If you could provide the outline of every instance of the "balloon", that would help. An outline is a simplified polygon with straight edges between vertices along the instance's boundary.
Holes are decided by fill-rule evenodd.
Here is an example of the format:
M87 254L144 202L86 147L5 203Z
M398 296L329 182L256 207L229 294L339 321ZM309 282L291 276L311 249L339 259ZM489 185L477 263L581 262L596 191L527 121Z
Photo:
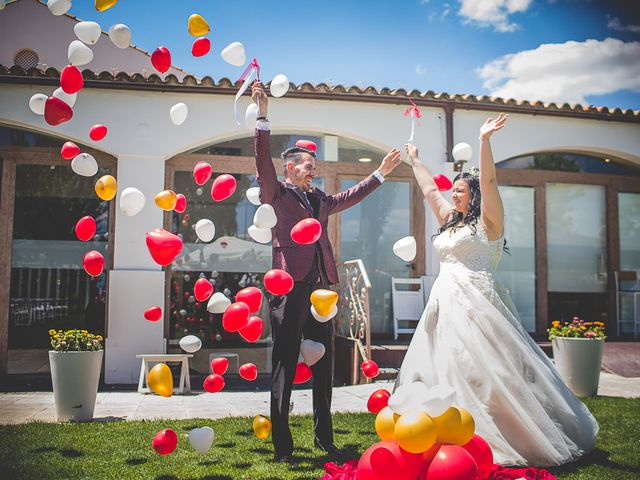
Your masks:
M101 124L96 124L91 127L89 134L90 138L95 141L99 141L105 138L108 130L106 126Z
M337 305L334 306L329 315L323 316L319 315L315 309L316 308L312 305L311 304L310 310L315 320L321 323L323 323L327 322L336 316L337 314L338 308L337 310Z
M314 218L309 218L299 221L292 229L290 235L292 240L300 244L311 244L316 242L320 238L322 231L322 227L319 221Z
M179 193L176 197L176 204L174 208L174 211L178 213L183 213L186 209L187 205L186 198L183 194Z
M165 73L171 66L171 55L169 50L165 46L160 46L152 53L151 58L151 62L155 69L161 73Z
M44 116L46 122L51 125L55 126L70 120L73 116L73 112L71 108L68 104L53 95L52 97L48 97L45 103Z
M228 198L235 192L237 184L236 183L236 179L232 175L224 174L217 177L214 181L212 185L211 192L211 196L214 201L222 201Z
M271 205L267 204L262 204L256 211L254 215L253 221L253 225L258 228L265 229L270 229L275 227L277 223L277 219L275 211Z
M257 370L256 366L252 363L247 363L242 365L239 369L239 373L240 377L248 381L254 381L257 377Z
M238 332L242 338L248 342L253 343L259 340L262 334L264 327L263 320L256 316L251 316L245 326L239 329Z
M162 317L162 311L161 307L157 306L153 306L145 310L144 315L144 317L146 320L154 322L160 320Z
M118 0L95 0L95 7L97 11L102 12L112 7L116 4Z
M188 115L188 106L184 103L180 102L172 106L170 110L170 118L173 124L177 126L183 124L186 119Z
M80 153L80 148L74 143L69 141L64 143L61 149L61 155L64 159L68 160L72 159Z
M380 389L373 392L370 396L367 402L367 407L369 412L374 413L378 413L384 408L388 406L388 401L391 394L388 390L384 389Z
M375 424L375 428L376 432L381 439L382 440L395 440L395 435L394 431L395 425L400 416L388 407L385 407L379 411L376 417Z
M82 241L87 241L93 238L96 232L96 223L93 217L89 216L84 216L78 220L75 226L75 233L77 238Z
M238 292L235 297L235 301L245 303L249 308L250 312L253 313L258 312L261 308L263 297L262 291L255 287L246 287Z
M210 27L206 21L201 15L197 14L191 14L188 20L188 30L191 35L198 37L206 34L210 31Z
M409 452L414 453L421 453L431 448L436 443L436 428L432 419L426 413L419 411L413 411L408 413L401 415L395 424L394 429L394 436L400 447Z
M56 16L60 16L66 13L70 9L72 5L71 0L48 0L47 5L51 13Z
M74 106L77 99L77 93L72 94L68 94L60 87L53 91L52 96L57 98L61 100L65 103L71 108Z
M207 453L212 445L215 437L214 431L210 427L206 426L205 427L195 428L190 431L188 438L191 445L198 453L203 454Z
M225 381L221 374L214 373L207 376L203 382L203 386L204 390L210 393L216 393L222 390L225 385Z
M253 420L252 424L253 430L257 438L264 440L268 438L272 430L272 426L271 422L268 418L258 415Z
M146 243L149 251L154 261L162 266L166 266L170 264L182 250L183 246L183 243L180 237L160 228L156 228L152 232L148 232L146 236Z
M281 97L285 95L288 91L289 87L289 80L287 76L283 74L277 74L273 79L270 84L269 88L272 96L275 97Z
M437 385L437 386L430 388L426 397L424 397L421 403L422 410L432 417L436 417L441 415L446 412L451 405L455 397L455 392L453 388L447 385Z
M293 278L285 271L278 269L272 269L265 273L263 280L263 282L265 289L274 295L279 296L288 294L293 288L294 284Z
M485 440L480 436L475 434L469 442L462 446L473 458L476 463L478 470L478 476L479 480L484 480L488 478L492 470L493 464L493 456L491 448Z
M163 210L168 211L172 211L175 207L177 200L177 196L175 192L171 190L164 190L155 195L155 202L157 206Z
M324 344L314 341L310 339L306 339L301 342L300 353L304 361L308 366L312 366L318 362L324 355L326 350Z
M211 297L207 305L207 311L211 313L220 314L224 312L231 304L231 302L224 294L220 292L215 292Z
M214 287L208 279L204 278L199 278L194 285L194 293L195 297L198 301L203 302L209 299L213 292Z
M223 49L220 54L223 60L232 65L237 66L243 66L246 62L245 49L243 44L239 42L233 42Z
M470 145L466 143L462 142L454 146L452 151L452 155L455 161L467 161L471 160L472 156L472 149Z
M94 157L87 153L81 153L74 158L71 163L71 167L74 172L79 175L89 177L94 176L98 171L98 165Z
M298 362L296 366L296 370L293 382L295 384L301 384L307 382L312 376L312 371L310 367L306 363L302 362Z
M263 228L258 228L254 225L250 225L248 228L248 233L251 238L255 241L259 243L266 244L272 241L272 234L271 229Z
M43 115L45 111L45 104L48 98L47 96L41 93L36 93L30 98L29 103L29 107L34 114Z
M414 260L417 252L417 247L415 238L412 236L407 236L395 242L393 246L393 250L394 254L406 262L410 262Z
M109 38L113 44L117 47L121 49L125 49L130 46L132 34L128 26L124 24L113 24L109 29L108 34Z
M215 226L211 220L207 219L200 219L195 225L195 231L198 238L203 242L208 242L212 241L215 235Z
M194 167L193 174L193 178L197 185L203 185L211 178L212 172L212 167L209 163L202 161L198 161Z
M394 441L383 441L370 446L362 455L358 463L357 470L357 476L358 480L415 480L419 472L424 466L426 462L422 455L417 454L413 454L404 450Z
M90 45L94 45L99 39L101 35L102 31L101 27L97 22L91 21L80 21L74 25L74 32L77 38L86 44Z
M222 325L225 330L229 332L235 332L241 329L248 323L250 314L249 308L244 302L236 302L228 306L228 307L224 312L222 320Z
M333 307L337 305L338 299L338 293L334 291L325 289L317 289L312 292L310 296L310 300L311 304L315 307L316 312L321 316L326 316L330 314L333 309Z
M366 378L376 378L379 374L379 368L376 362L372 360L368 360L361 363L361 369Z
M193 42L192 47L192 55L195 57L200 57L206 55L210 50L211 44L209 39L205 37L201 37L203 38L198 38Z
M170 369L165 363L157 363L148 373L146 380L149 389L159 395L166 397L170 397L173 392L173 377Z
M177 436L174 430L170 429L165 429L158 432L154 437L152 442L152 446L156 453L163 455L170 454L176 449L178 440Z
M227 371L229 364L229 360L224 357L215 357L211 362L211 369L213 373L221 376Z
M410 384L402 385L396 389L389 399L389 407L395 412L399 414L404 414L417 409L419 410L420 405L424 398L428 397L428 388L423 382L413 382Z
M312 151L315 152L317 151L317 147L316 143L310 140L306 140L302 139L297 141L296 142L295 146L298 147L304 148Z
M68 51L68 60L71 65L79 66L84 65L90 63L93 59L94 55L91 49L79 40L74 40L69 44Z
M260 192L260 188L258 187L250 187L246 192L246 197L249 201L251 203L258 206L261 205L260 199L259 198Z
M473 418L467 410L459 407L450 407L445 413L433 419L437 432L437 439L438 443L448 444L463 445L469 442L473 436L475 431L475 423Z
M76 66L72 65L68 65L61 70L60 81L60 85L64 92L68 94L73 94L79 91L83 88L84 82L83 77L80 71Z
M179 342L180 347L187 353L194 353L198 351L202 346L202 342L198 336L192 335L188 335L181 338Z
M442 174L437 174L435 175L434 175L433 179L439 191L447 191L451 189L452 187L452 183L450 179L446 176Z
M254 129L256 124L258 113L258 106L254 103L250 103L247 107L245 113L245 124L246 128L250 129Z
M134 187L127 187L122 192L120 196L120 208L125 216L134 216L140 212L144 206L146 201L144 194L141 191Z
M478 480L478 468L472 456L462 447L455 445L442 445L433 459L429 464L424 478L427 480Z

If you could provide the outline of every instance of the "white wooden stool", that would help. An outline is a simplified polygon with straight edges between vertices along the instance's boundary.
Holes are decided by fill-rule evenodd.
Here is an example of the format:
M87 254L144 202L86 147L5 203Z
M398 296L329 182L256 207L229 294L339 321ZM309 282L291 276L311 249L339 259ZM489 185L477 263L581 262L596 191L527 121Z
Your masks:
M151 390L146 386L146 381L149 371L149 362L160 363L180 362L181 366L180 379L178 387L174 387L173 392L177 394L190 392L191 390L189 371L189 363L188 359L194 355L190 354L140 354L135 356L142 359L138 389L138 393L151 393Z

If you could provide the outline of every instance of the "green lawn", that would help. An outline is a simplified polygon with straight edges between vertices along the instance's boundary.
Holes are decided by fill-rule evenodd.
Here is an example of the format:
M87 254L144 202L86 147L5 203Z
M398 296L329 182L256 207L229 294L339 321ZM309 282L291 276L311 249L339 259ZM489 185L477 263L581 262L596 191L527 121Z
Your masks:
M60 424L33 423L22 425L0 427L0 471L4 479L36 479L71 478L100 479L104 478L135 479L312 479L321 477L325 458L312 445L312 417L292 417L292 423L299 466L293 470L272 462L272 447L270 441L261 441L252 434L250 418L237 418L218 420L196 419L176 421L114 421L106 423ZM599 421L601 428L597 450L577 463L551 470L561 480L619 480L640 478L640 400L597 398L587 400L587 404ZM334 421L336 443L348 450L350 458L356 458L364 449L377 440L374 430L374 414L335 414ZM211 426L217 434L213 446L207 455L199 455L190 446L186 437L192 427ZM156 455L151 446L151 439L159 429L172 427L179 435L178 447L173 454L165 456Z

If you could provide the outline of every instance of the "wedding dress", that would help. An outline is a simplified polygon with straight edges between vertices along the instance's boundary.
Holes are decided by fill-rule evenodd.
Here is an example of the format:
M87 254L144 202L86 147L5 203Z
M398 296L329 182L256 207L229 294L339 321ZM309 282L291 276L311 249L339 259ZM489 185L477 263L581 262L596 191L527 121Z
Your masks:
M418 325L404 360L395 387L420 380L429 387L441 384L452 386L456 393L455 405L467 409L475 419L476 430L492 447L495 462L505 465L553 466L571 461L593 449L599 427L587 408L565 385L552 363L520 324L517 312L508 292L496 275L496 268L502 255L503 239L489 240L479 220L475 230L467 224L454 232L446 231L436 237L434 243L440 262L440 273L433 285L427 305Z

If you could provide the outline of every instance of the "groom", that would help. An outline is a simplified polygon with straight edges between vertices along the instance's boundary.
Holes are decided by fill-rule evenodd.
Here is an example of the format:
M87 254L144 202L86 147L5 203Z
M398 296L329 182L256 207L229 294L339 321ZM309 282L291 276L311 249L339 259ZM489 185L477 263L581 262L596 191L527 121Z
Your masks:
M297 145L282 152L285 181L279 182L271 156L269 123L267 119L268 100L261 83L255 82L252 88L252 97L259 107L255 138L257 179L260 187L260 201L274 207L278 223L272 230L272 268L282 269L293 277L294 287L288 295L272 297L269 303L273 342L271 404L272 437L276 461L292 463L293 441L288 422L291 391L300 349L301 336L322 343L326 353L312 368L313 378L314 444L328 453L331 458L338 458L342 454L333 443L331 408L333 373L333 326L331 322L320 323L310 315L310 295L314 290L338 283L338 274L327 232L328 217L358 203L383 183L384 179L400 162L400 152L394 149L383 159L379 168L359 183L345 191L331 196L311 186L316 173L315 143L298 141ZM290 236L291 229L300 221L307 218L316 218L322 226L322 235L315 244L305 245L295 243Z

